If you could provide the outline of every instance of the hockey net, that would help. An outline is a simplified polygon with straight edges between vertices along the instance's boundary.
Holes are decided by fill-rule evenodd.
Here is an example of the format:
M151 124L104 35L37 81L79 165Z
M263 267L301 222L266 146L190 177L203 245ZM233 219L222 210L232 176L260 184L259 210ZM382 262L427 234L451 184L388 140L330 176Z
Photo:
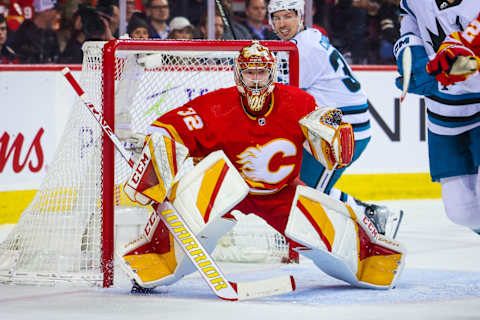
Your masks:
M109 287L113 281L113 253L116 234L113 220L120 221L126 216L137 217L139 221L146 221L150 209L135 205L124 195L122 187L131 170L103 133L100 127L79 100L73 108L51 165L33 201L23 213L15 228L0 245L0 282L55 285L59 282ZM103 111L104 119L115 127L116 133L131 132L145 133L147 126L162 114L171 109L182 105L195 97L220 88L234 85L232 64L239 51L249 41L163 41L115 40L107 43L99 42L85 43L84 54L80 83L93 104ZM240 219L235 229L222 239L213 253L217 260L249 262L290 260L291 256L287 241L261 219L251 215ZM276 53L278 62L278 78L280 82L298 85L298 58L296 48L292 43L268 41L263 43ZM132 233L129 240L137 235Z

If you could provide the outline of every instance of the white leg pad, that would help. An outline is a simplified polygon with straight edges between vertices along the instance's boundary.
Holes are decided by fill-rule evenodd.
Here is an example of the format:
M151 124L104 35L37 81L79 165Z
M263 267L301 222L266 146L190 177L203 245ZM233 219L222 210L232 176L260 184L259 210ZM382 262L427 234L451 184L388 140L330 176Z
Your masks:
M321 270L335 278L345 281L358 287L381 289L388 289L394 286L404 266L405 248L398 242L378 234L373 225L361 212L355 212L351 207L316 190L305 186L298 186L291 210L285 234L302 245L297 251L312 260Z
M170 194L170 200L177 211L208 253L213 251L219 239L234 227L236 223L235 218L221 218L227 213L248 194L249 189L241 176L222 151L218 151L211 154L200 162L175 185ZM169 267L174 269L170 274L154 277L155 270L144 272L143 278L140 272L132 267L133 262L127 263L126 259L135 259L134 255L137 249L158 241L150 235L155 233L158 227L166 229L158 216L154 213L147 224L144 233L136 240L132 241L119 251L122 266L129 276L137 281L142 287L151 288L161 285L168 285L177 281L186 275L196 271L195 267L185 254L181 246L174 242L170 251L174 256L169 256ZM201 260L202 252L199 252L197 258ZM183 240L190 241L190 237L186 236ZM151 266L146 266L144 270L150 270ZM161 235L163 229L158 229ZM169 241L174 241L171 235ZM196 246L192 241L191 245Z

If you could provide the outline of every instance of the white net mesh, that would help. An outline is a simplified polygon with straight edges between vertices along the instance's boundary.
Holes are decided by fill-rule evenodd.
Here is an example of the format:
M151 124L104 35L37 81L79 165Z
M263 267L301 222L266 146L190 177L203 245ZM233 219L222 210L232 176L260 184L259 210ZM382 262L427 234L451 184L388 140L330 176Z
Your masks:
M73 109L51 166L34 199L22 215L17 225L4 242L0 243L0 282L52 283L63 282L85 283L98 286L105 285L104 279L107 268L102 268L102 264L112 265L102 254L105 231L109 226L102 225L102 217L124 211L139 211L148 214L147 209L136 206L127 199L120 188L130 173L130 168L115 150L114 179L114 213L105 212L103 193L103 187L105 182L104 169L113 165L104 161L101 128L79 100ZM154 50L150 44L148 51L139 50L137 45L134 50L118 50L115 55L115 74L112 80L104 74L103 43L89 43L84 46L84 58L80 82L90 101L98 108L105 108L104 113L115 112L115 130L119 138L132 132L145 133L148 125L159 116L170 109L177 107L198 96L217 89L234 85L232 67L233 60L238 54L238 49L232 46L231 51L216 51L207 45L203 50L179 51L178 43L170 49ZM263 222L249 218L239 224L226 238L222 239L215 252L216 258L221 260L252 261L280 260L284 256L288 256L288 246L283 238ZM103 105L105 95L114 93L104 91L104 81L110 81L114 84L115 105ZM284 79L289 72L287 60L283 59L279 66L279 74Z

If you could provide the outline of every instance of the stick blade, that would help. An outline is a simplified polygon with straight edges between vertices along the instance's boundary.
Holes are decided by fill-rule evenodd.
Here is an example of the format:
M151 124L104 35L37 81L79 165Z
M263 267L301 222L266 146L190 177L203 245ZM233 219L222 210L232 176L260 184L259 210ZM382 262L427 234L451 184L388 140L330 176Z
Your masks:
M402 93L400 98L400 102L401 104L404 100L407 94L409 85L411 79L412 61L412 55L410 47L406 47L404 50L402 59L403 75L403 88Z
M251 282L237 283L238 300L243 300L252 299L276 295L292 292L296 289L295 281L293 276L282 276L279 277Z

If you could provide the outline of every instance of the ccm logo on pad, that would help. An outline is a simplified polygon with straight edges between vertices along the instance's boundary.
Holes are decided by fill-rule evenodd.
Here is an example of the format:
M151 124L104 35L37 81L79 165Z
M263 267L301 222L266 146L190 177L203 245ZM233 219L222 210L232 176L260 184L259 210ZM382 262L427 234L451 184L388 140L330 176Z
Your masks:
M138 163L138 164L133 173L132 179L131 180L134 184L133 183L133 187L137 187L143 175L148 164L151 160L151 157L149 153L149 150L148 150L142 154L142 157Z

